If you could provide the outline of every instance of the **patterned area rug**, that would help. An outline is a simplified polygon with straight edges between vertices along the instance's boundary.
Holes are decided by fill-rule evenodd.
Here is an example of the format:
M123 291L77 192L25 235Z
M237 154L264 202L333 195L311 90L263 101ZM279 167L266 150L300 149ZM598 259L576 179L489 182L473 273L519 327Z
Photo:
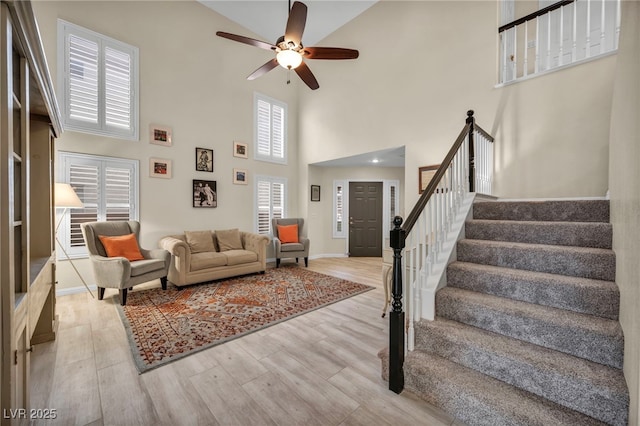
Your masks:
M213 346L372 289L372 287L310 271L305 268L283 266L276 269L268 269L264 275L253 275L178 288L170 284L166 291L156 288L128 293L126 306L117 305L118 311L125 327L138 371L141 373Z

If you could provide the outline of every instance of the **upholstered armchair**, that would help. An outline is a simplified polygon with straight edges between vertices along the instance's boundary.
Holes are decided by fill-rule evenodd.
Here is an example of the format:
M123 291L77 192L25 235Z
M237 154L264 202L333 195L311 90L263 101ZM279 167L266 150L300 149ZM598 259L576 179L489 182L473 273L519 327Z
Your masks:
M139 246L140 223L136 221L108 221L104 222L89 222L81 224L82 231L92 265L98 290L98 299L103 300L105 288L115 288L119 290L121 306L126 304L127 291L136 285L160 278L163 291L167 289L167 275L171 257L170 253L163 249L146 250Z
M310 242L306 236L304 230L304 219L300 218L293 218L279 219L275 218L271 220L274 238L276 263L276 267L279 267L282 258L295 258L297 263L300 257L304 257L305 266L308 266L308 258Z

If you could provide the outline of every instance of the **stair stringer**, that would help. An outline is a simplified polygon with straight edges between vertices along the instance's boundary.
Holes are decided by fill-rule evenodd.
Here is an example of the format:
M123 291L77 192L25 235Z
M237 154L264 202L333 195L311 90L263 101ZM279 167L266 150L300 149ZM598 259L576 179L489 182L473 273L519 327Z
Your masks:
M464 196L457 214L454 217L450 229L443 242L442 248L438 257L431 266L431 273L427 275L424 265L420 273L420 279L423 284L419 288L419 299L415 301L414 306L420 306L420 308L414 312L414 320L426 319L432 321L435 319L435 296L437 291L441 288L445 287L447 282L446 271L448 265L457 260L457 242L465 238L465 223L472 218L473 212L472 206L477 193L469 193ZM413 340L411 334L408 339L412 344Z

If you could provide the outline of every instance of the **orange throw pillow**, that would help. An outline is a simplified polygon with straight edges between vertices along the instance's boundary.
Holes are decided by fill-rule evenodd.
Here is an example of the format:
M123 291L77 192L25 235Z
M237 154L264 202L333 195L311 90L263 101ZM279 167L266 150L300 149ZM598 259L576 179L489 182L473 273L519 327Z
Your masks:
M105 249L108 257L125 257L130 261L143 260L144 258L141 253L134 233L126 235L118 236L98 236Z
M278 237L281 243L299 243L298 236L298 227L297 223L292 225L282 225L284 226L279 225L277 226L278 230Z

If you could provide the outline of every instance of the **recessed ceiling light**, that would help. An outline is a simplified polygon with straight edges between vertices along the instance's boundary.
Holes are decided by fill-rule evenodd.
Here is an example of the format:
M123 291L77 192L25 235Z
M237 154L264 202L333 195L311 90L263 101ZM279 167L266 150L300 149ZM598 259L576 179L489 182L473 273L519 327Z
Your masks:
M380 160L376 159L373 159L371 162L375 164L378 163L379 163Z

